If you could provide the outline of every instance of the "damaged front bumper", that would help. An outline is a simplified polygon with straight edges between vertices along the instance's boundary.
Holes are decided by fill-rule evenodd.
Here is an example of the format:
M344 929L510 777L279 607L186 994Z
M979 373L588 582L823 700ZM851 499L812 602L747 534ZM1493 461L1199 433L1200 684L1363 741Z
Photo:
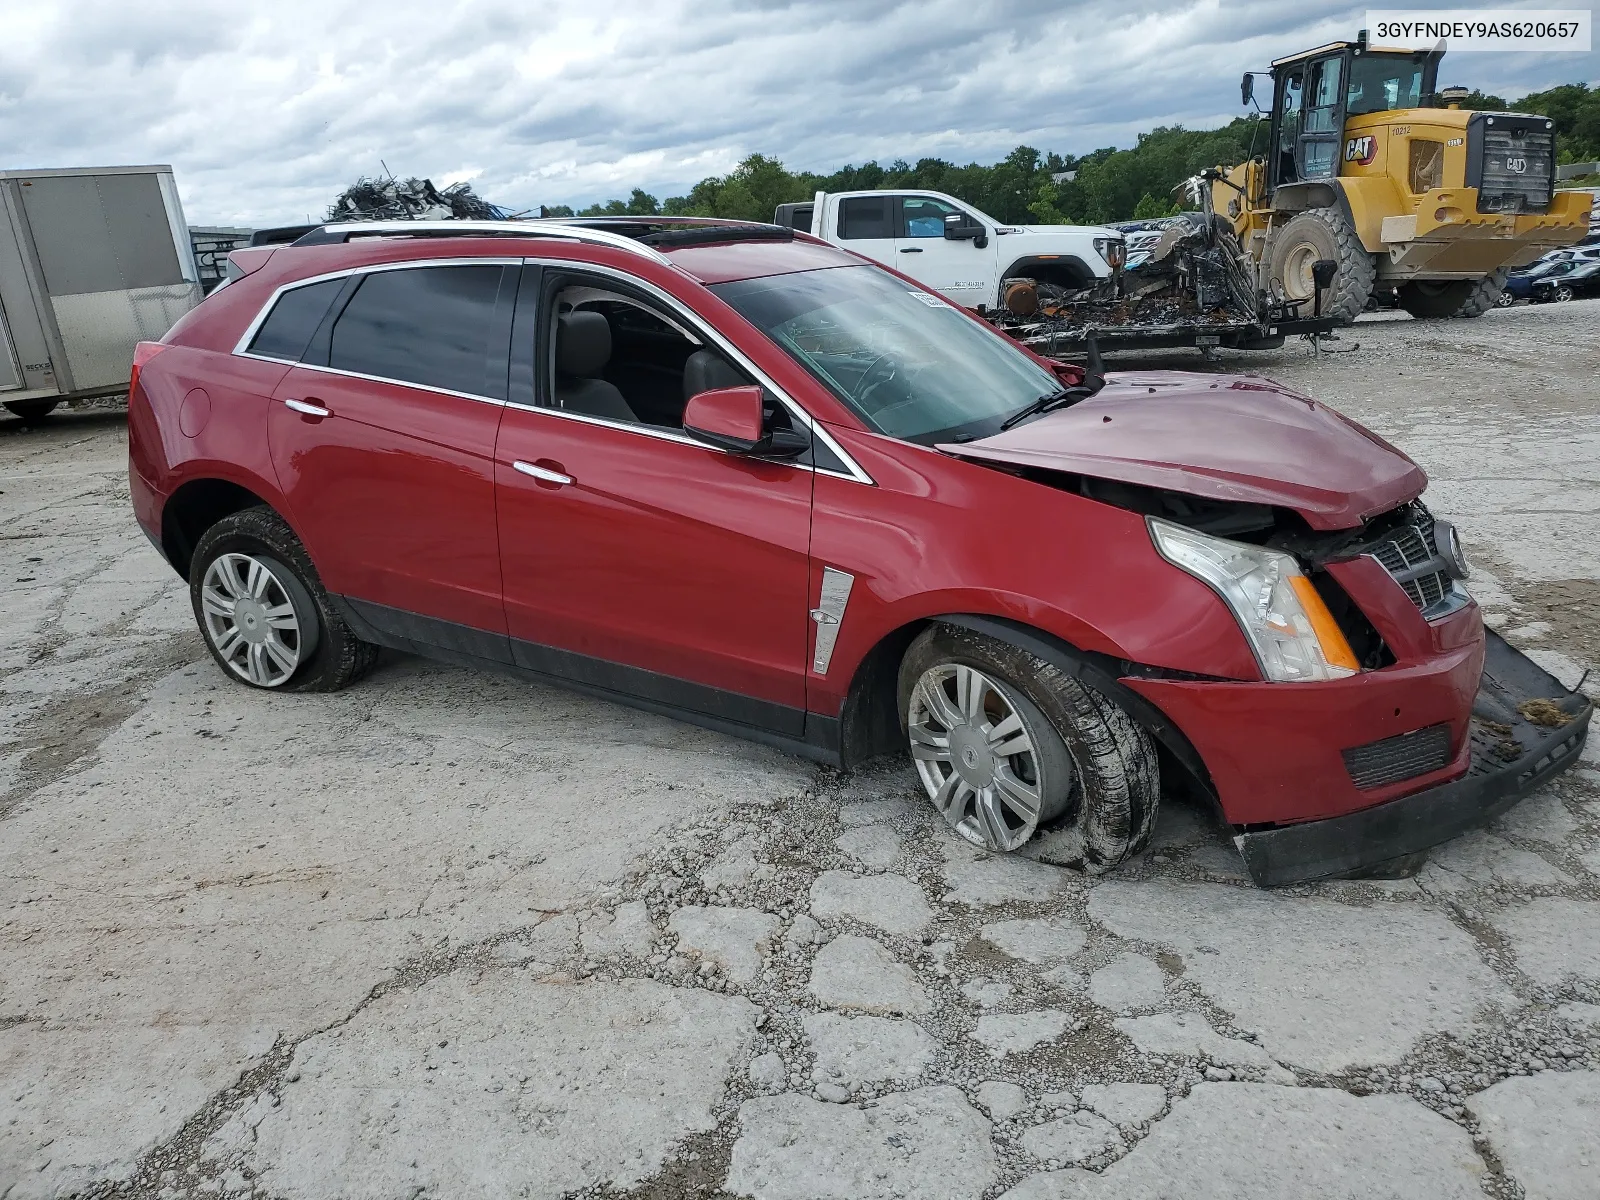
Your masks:
M1417 855L1509 810L1532 790L1575 763L1584 744L1594 705L1585 697L1571 691L1492 631L1486 631L1486 657L1471 720L1471 759L1467 773L1456 780L1336 817L1243 832L1234 838L1252 880L1262 887L1381 872L1386 865ZM1566 718L1562 724L1535 723L1526 712L1550 721Z

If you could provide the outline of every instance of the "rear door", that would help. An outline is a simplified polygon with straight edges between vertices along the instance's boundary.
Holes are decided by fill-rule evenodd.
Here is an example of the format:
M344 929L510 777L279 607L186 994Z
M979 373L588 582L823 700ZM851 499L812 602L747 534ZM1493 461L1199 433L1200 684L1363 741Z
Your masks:
M979 239L945 240L945 218L954 215L977 219L950 203L932 197L903 195L894 197L900 218L895 267L967 308L996 301L998 280L994 279L998 249L995 238L984 238L984 248L976 246Z
M493 450L506 394L510 324L520 266L512 262L435 260L352 275L300 361L274 391L268 424L272 460L295 526L330 591L348 598L361 616L387 634L492 658L507 657L494 506Z
M835 230L824 233L833 232L842 247L886 265L896 266L898 221L899 217L895 196L884 194L846 197L838 202Z

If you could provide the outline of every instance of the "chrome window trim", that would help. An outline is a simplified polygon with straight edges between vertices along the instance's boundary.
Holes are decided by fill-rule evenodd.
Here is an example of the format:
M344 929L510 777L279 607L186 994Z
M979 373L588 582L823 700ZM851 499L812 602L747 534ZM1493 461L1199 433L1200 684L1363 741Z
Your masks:
M824 427L733 344L661 288L634 275L606 265L563 259L544 259L522 256L506 258L473 256L387 262L350 267L281 284L269 296L230 352L235 356L349 378L387 383L498 406L547 414L683 444L716 453L729 453L670 429L589 416L547 406L531 405L391 378L251 353L247 348L283 294L292 290L332 280L387 271L432 267L487 265L552 267L610 276L637 288L668 309L700 336L702 344L715 345L755 378L848 468L843 472L811 465L769 460L781 465L876 487L875 480L865 472Z
M788 464L798 468L875 487L875 482L811 414L780 387L762 370L718 331L664 290L649 281L615 268L600 264L528 257L524 260L527 264L610 276L642 291L669 310L698 334L704 344L715 346L751 375L766 389L846 466L845 472L799 464ZM519 404L508 401L508 407L544 412L710 449L705 443L669 430L571 413L551 407Z
M276 363L290 367L346 378L385 383L441 395L469 400L498 407L507 407L509 403L494 397L457 391L411 381L367 374L323 366L294 362L257 355L246 354L241 357Z
M231 354L263 361L286 362L309 369L319 369L310 365L264 355L249 353L248 348L259 329L282 296L289 291L332 280L393 270L416 269L438 266L470 266L475 265L520 266L523 261L521 256L511 257L485 257L441 258L370 264L347 268L291 281L278 286L264 303L233 348ZM403 380L383 380L415 387ZM364 378L383 378L374 376L357 376ZM349 372L338 372L342 374L356 374Z

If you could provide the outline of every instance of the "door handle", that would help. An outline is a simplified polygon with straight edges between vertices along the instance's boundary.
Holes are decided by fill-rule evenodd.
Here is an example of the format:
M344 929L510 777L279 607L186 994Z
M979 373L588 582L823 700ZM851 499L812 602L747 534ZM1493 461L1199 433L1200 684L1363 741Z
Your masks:
M330 410L316 402L314 398L309 398L305 400L290 398L286 398L284 402L285 406L294 411L307 416L319 418L325 418L332 415Z
M900 253L921 253L924 251L919 247L906 247L899 250Z
M513 463L513 468L517 471L540 481L562 486L573 484L572 476L534 464L518 460Z

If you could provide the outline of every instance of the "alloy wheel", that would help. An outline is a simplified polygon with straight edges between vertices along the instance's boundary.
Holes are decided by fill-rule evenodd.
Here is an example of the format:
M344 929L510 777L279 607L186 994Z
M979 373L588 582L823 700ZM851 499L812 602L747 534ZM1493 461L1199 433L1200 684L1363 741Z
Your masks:
M919 776L931 800L958 835L995 851L1013 851L1030 840L1038 826L1047 786L1070 786L1070 781L1043 780L1036 737L1007 686L969 666L945 662L923 672L911 695L908 714L910 749Z
M205 632L222 661L240 678L257 686L269 688L288 682L299 666L305 641L294 605L279 573L285 570L280 564L247 554L234 552L219 555L206 570L200 590Z

